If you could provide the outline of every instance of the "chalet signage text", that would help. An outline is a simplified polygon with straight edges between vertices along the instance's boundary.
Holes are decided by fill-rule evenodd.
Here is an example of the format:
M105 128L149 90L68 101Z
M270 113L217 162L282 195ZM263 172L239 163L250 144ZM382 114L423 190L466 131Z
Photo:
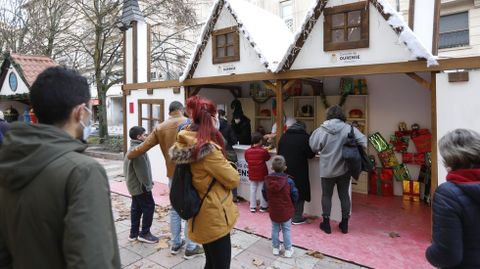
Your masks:
M223 74L229 74L236 73L236 66L232 64L228 64L226 65L219 65L218 68L218 73Z
M358 52L354 51L352 52L340 52L332 55L333 61L336 62L346 64L355 63L359 63L361 60L361 56Z

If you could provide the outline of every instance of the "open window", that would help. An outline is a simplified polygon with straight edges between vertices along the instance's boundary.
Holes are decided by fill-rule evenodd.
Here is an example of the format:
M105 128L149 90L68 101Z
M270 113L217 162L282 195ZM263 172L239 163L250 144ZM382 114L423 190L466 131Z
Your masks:
M138 99L138 107L139 111L138 116L138 126L144 127L147 133L152 132L155 126L160 123L164 121L164 99Z
M351 49L362 48L369 48L369 5L367 1L361 2L327 8L324 11L325 18L324 25L324 51L331 51Z
M213 64L232 62L240 60L239 41L239 36L238 27L231 27L215 31L212 34L212 38L213 42L212 46Z

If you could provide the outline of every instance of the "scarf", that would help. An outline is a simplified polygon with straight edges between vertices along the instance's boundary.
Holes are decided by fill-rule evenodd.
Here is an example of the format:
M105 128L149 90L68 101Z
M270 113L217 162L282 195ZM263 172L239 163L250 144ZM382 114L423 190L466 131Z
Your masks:
M457 184L480 184L480 169L459 169L461 170L457 170L449 172L446 177L447 181Z

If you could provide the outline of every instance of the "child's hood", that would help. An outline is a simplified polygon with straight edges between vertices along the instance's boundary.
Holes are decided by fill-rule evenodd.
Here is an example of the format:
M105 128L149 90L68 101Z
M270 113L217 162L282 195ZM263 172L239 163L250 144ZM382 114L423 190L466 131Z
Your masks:
M270 174L272 175L267 175L265 178L265 182L267 189L273 191L273 192L277 192L284 188L287 183L288 185L288 176L285 174Z

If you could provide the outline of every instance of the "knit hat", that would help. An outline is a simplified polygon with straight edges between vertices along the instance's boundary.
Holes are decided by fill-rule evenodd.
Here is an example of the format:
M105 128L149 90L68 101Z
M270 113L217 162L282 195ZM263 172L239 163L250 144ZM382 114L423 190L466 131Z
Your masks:
M1 110L0 113L0 120L4 120L4 114Z

